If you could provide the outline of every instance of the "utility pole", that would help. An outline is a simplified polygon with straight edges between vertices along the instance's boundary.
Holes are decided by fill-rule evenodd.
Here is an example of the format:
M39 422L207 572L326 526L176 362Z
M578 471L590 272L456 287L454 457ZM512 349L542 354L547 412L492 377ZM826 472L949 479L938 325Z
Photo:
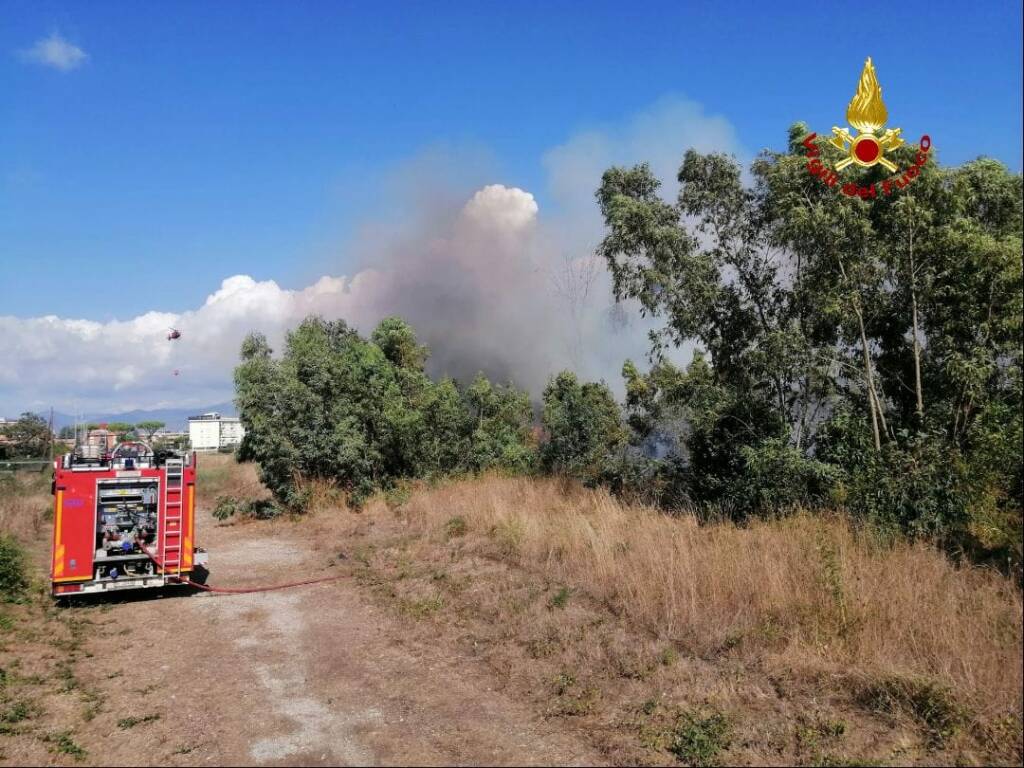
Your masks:
M49 448L49 460L52 466L54 455L54 434L53 430L54 412L52 405L50 409L48 438Z

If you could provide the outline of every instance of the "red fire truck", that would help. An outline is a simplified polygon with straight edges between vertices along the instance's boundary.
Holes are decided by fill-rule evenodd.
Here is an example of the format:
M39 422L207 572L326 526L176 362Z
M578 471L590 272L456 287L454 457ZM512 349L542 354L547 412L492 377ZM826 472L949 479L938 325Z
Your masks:
M186 583L205 562L207 555L195 546L195 501L196 453L157 451L140 442L125 442L108 451L104 446L82 446L54 461L54 527L51 574L52 594L58 597Z

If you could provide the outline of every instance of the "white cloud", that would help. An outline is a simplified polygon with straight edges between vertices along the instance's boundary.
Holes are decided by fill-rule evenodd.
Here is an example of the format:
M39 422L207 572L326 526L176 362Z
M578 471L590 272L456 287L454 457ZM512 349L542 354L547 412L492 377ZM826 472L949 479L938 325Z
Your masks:
M199 308L178 314L149 312L128 320L103 323L54 317L22 318L0 316L0 359L7 363L0 367L0 408L15 411L51 404L67 411L75 401L83 410L129 409L167 402L201 405L230 398L230 378L241 340L252 329L264 330L273 343L280 344L285 330L310 313L338 314L348 312L348 280L325 278L303 290L286 290L271 281L257 281L244 274L226 278ZM183 337L175 342L166 339L169 326L180 329Z
M179 313L149 312L128 320L101 323L86 319L0 317L0 416L51 405L62 411L117 411L138 408L203 406L232 398L232 373L242 339L251 330L261 330L278 350L287 331L311 313L345 320L366 334L385 315L398 314L410 320L432 352L432 372L466 379L481 369L497 380L513 379L537 396L549 375L568 366L587 378L603 378L618 386L623 359L645 357L649 322L613 306L607 271L593 253L603 231L593 198L602 171L610 165L648 161L666 183L666 197L674 196L674 176L686 147L743 154L729 124L688 101L664 101L620 127L579 133L544 156L556 211L543 213L530 192L498 183L455 190L441 185L436 174L395 174L407 183L391 195L409 208L378 220L367 219L363 235L346 246L346 263L364 265L350 276L325 276L302 290L287 290L271 280L259 281L248 275L229 276L199 307ZM183 332L180 341L168 341L165 334L172 325Z
M531 224L537 217L538 207L533 195L518 188L509 188L499 184L490 184L477 191L464 207L463 212L466 218L487 228L508 232L516 232Z
M66 72L77 68L88 58L88 54L80 48L66 40L57 32L53 32L50 36L39 40L29 49L22 52L22 56L25 60Z

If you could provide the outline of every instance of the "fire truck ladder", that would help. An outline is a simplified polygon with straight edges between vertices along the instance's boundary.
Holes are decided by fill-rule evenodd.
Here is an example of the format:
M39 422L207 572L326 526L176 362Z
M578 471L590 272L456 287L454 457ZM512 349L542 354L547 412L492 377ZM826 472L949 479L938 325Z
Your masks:
M183 488L183 459L167 459L165 465L166 482L164 492L164 512L160 548L159 565L166 576L181 576L182 548Z

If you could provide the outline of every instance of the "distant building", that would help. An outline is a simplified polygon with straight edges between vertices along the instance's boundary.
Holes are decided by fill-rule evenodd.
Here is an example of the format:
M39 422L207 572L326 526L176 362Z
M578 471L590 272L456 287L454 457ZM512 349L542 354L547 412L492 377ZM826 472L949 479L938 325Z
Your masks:
M189 431L180 431L163 429L153 433L153 441L174 440L181 438L189 438Z
M230 448L240 444L244 435L244 430L238 417L225 417L215 412L211 412L188 418L189 438L193 450L200 451L216 451L222 448Z
M102 427L89 430L86 440L86 445L96 447L103 453L111 451L116 447L118 440L117 434Z

